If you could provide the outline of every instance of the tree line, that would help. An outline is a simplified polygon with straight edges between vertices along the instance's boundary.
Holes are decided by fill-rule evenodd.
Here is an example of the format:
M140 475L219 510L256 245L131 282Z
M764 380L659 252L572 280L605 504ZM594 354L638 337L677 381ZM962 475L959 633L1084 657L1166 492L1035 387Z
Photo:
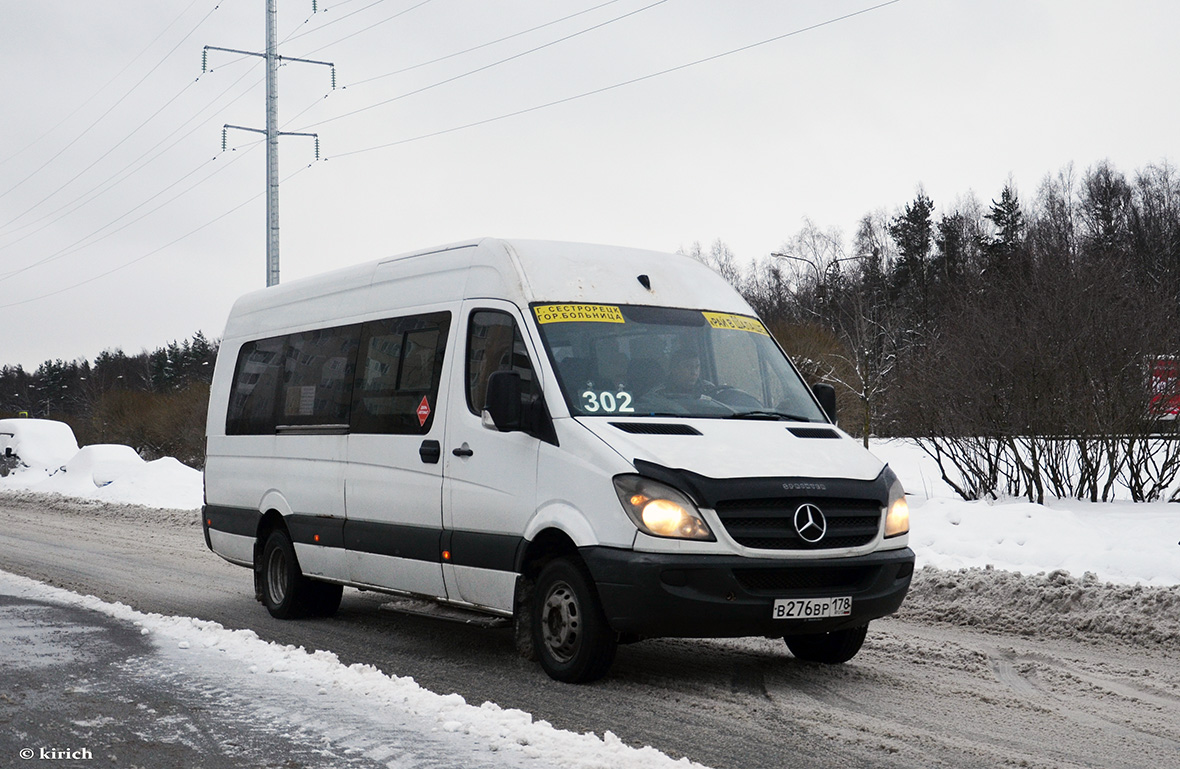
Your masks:
M1153 164L1128 176L1104 161L1079 174L1071 165L1045 177L1032 196L1023 200L1011 179L987 204L968 193L940 209L922 189L897 211L865 214L849 242L838 229L825 230L809 222L775 254L742 267L722 241L690 252L716 269L741 291L811 381L828 381L838 388L843 427L857 435L913 437L938 462L946 479L966 498L1022 496L1038 502L1050 496L1108 501L1122 487L1136 500L1154 500L1173 493L1180 467L1180 447L1173 417L1160 404L1175 396L1176 381L1152 376L1153 368L1167 367L1180 350L1180 177L1168 163Z
M1179 395L1175 378L1152 378L1152 369L1180 359L1180 174L1165 161L1127 175L1103 161L1079 173L1071 165L1045 176L1033 195L1023 198L1011 180L986 203L969 193L940 207L921 189L899 208L866 213L851 236L807 222L778 252L743 265L723 242L688 250L736 285L811 382L826 381L837 387L842 427L857 436L912 437L937 461L945 479L967 499L1020 495L1039 502L1050 496L1109 501L1120 487L1137 500L1173 499L1180 471L1180 445L1173 416L1157 405ZM200 333L189 339L130 357L116 348L91 361L47 361L31 373L18 366L0 367L0 414L59 419L70 423L82 444L108 442L131 444L147 458L169 455L202 467L205 411L217 344Z
M47 360L31 372L18 365L0 367L0 417L26 416L64 421L70 425L81 444L114 443L130 445L148 460L170 455L193 467L204 467L204 431L208 397L218 345L199 331L193 337L131 356L117 348L102 352L93 360Z

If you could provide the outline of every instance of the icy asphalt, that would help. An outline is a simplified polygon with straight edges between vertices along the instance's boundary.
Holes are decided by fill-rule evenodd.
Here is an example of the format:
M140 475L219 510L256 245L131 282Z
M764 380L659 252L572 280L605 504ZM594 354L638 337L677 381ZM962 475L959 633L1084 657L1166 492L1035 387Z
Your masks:
M518 766L526 756L495 755L486 750L432 735L440 726L429 722L366 724L357 719L345 727L337 721L343 704L336 695L288 680L282 692L264 684L253 685L230 663L219 666L207 650L178 648L172 654L140 626L87 609L14 596L0 587L0 666L4 679L0 701L0 765L90 765L190 769L233 767L299 768L358 767ZM360 734L364 726L380 738Z

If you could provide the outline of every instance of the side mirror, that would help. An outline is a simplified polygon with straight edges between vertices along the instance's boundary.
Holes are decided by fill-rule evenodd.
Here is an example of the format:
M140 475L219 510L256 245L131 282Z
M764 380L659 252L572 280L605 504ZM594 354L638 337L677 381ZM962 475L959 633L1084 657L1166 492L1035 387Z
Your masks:
M837 413L835 388L831 384L823 383L817 383L811 388L827 417L833 424L837 423Z
M519 373L508 371L499 371L491 374L488 380L484 411L484 425L502 432L521 430L522 425L522 392L521 379ZM488 416L493 424L488 426Z

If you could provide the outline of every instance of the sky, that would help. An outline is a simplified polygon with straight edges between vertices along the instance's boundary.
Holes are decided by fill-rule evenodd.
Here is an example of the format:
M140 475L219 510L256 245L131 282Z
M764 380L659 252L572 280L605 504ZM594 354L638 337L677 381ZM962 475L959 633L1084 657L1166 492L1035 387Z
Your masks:
M1128 176L1152 163L1174 162L1180 102L1168 95L1180 72L1171 34L1180 26L1180 5L1166 0L1115 3L1084 0L661 0L315 0L278 0L279 55L334 63L337 89L328 66L287 61L278 72L280 130L319 135L320 161L311 137L286 136L279 143L282 282L410 250L483 236L591 242L674 251L723 240L742 262L780 250L809 221L851 236L860 217L879 210L889 216L923 190L934 200L936 217L970 193L986 204L1011 180L1027 201L1045 177L1072 163L1078 172L1106 159ZM0 46L6 101L0 121L0 366L86 358L116 347L132 354L201 332L218 337L235 297L265 285L265 159L259 134L224 128L265 126L262 59L212 50L202 73L204 46L260 51L265 47L265 0L123 0L112 5L63 0L3 1Z

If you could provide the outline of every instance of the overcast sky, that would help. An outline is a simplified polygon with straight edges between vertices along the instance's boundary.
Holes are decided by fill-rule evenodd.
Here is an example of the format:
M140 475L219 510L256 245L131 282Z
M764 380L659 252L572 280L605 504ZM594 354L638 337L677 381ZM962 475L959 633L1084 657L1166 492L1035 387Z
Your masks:
M290 62L279 70L279 123L284 131L318 133L322 160L315 161L313 140L293 135L280 140L282 281L406 251L485 235L606 243L672 251L721 239L744 261L777 251L809 220L851 235L860 216L880 209L892 214L922 186L941 213L967 192L989 202L1010 177L1027 201L1046 174L1107 160L1129 175L1151 163L1177 162L1180 3L1170 0L900 0L882 5L864 0L316 0L278 0L280 55L335 63L337 90L325 66ZM0 121L0 362L33 368L46 359L88 357L115 346L134 354L201 331L219 337L233 299L265 284L264 149L259 134L231 130L223 153L222 125L264 127L263 64L260 58L211 51L202 75L203 46L262 51L266 0L0 0L0 62L5 86Z

